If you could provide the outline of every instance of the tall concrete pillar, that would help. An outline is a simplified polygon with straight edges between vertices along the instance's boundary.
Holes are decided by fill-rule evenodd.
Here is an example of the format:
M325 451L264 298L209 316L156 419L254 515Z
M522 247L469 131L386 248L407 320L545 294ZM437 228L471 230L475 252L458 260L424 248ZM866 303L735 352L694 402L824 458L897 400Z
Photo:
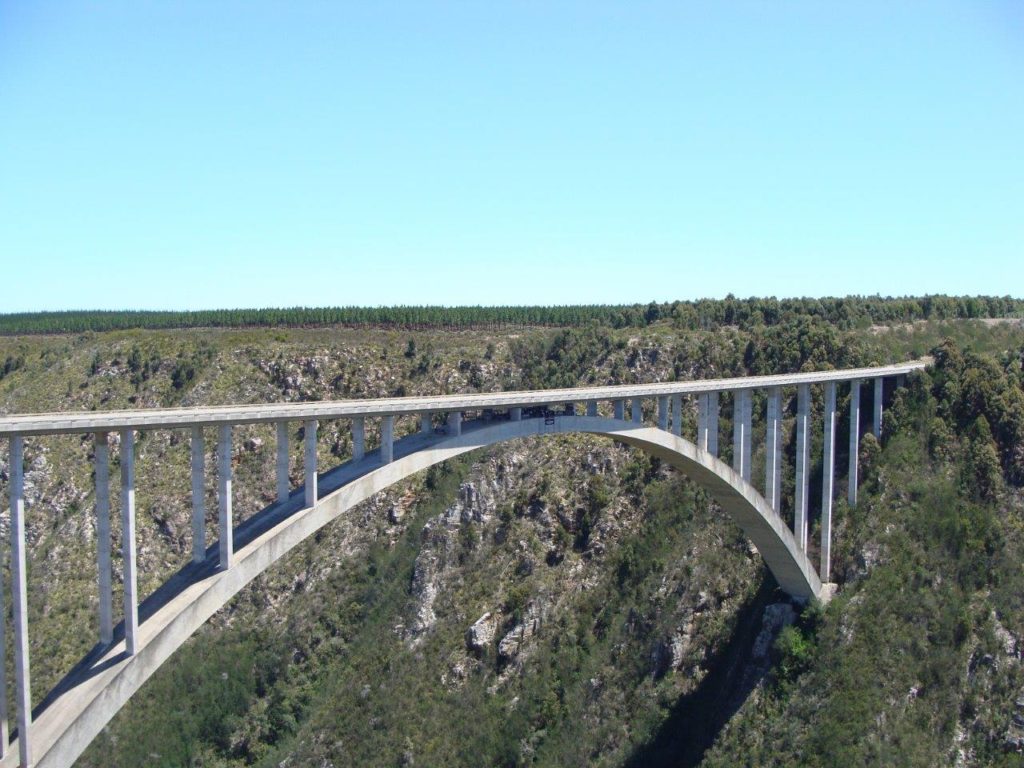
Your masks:
M420 420L421 424L420 432L425 435L429 435L433 434L432 414L428 412L421 414Z
M352 461L359 461L363 459L365 455L365 417L355 417L351 419L352 443Z
M192 512L192 559L194 563L202 563L205 559L205 447L202 427L194 426L191 431L191 490Z
M9 723L8 696L6 672L6 663L0 673L0 758L7 754L9 743ZM0 568L0 618L0 659L6 659L6 608L5 601L6 588L3 582L3 572ZM15 498L12 488L11 499L13 509ZM13 444L10 456L13 458Z
M522 407L512 407L509 412L511 421L522 421Z
M312 507L316 504L318 497L318 481L317 472L318 468L317 451L317 438L318 422L314 420L305 420L304 425L304 475L305 507Z
M673 434L680 437L682 433L682 394L673 394L671 397L671 408L672 430Z
M576 415L576 406L574 402L570 402L565 404L564 410L564 414L568 416L572 416Z
M631 411L632 422L636 424L642 423L642 398L633 398L632 402Z
M710 392L707 396L707 437L708 451L714 456L718 457L719 423L719 392Z
M780 387L774 387L769 390L766 409L766 472L765 483L766 499L771 507L778 513L781 509L781 467L782 393Z
M461 435L462 429L462 415L460 411L454 411L447 414L448 436L456 436Z
M834 469L836 413L836 382L826 382L824 392L824 432L823 455L823 481L821 518L820 577L823 583L830 581L831 520L832 516Z
M794 525L794 535L801 550L806 551L807 546L808 510L809 457L810 439L810 398L809 385L802 384L798 386L798 396L796 430L796 475Z
M852 380L850 384L850 429L848 483L848 502L851 507L857 505L858 491L860 408L861 380Z
M392 414L381 418L381 432L380 439L381 443L380 452L381 460L383 464L390 464L393 460L393 439L394 417Z
M669 424L669 400L668 396L659 396L657 400L657 412L658 428L667 431Z
M623 400L613 400L614 418L618 420L624 420L625 416L624 411L625 409Z
M884 381L883 377L876 377L874 380L874 395L872 413L873 411L873 433L878 440L881 441L882 433L883 389Z
M14 662L16 682L16 700L20 758L22 767L31 765L31 750L30 725L32 720L27 601L27 578L24 506L24 449L22 436L12 436L10 447L10 466L9 473L11 520L11 563L13 602L14 640Z
M707 451L709 446L709 435L708 420L709 408L708 393L702 393L698 395L698 415L697 438L697 447L702 450Z
M219 527L219 564L221 569L226 570L231 567L233 559L233 525L232 502L232 427L228 425L220 425L218 435L218 497Z
M745 426L742 449L744 472L742 473L743 479L749 482L751 481L752 467L752 423L753 393L750 391L746 391L744 401L744 420Z
M95 487L97 526L97 550L99 605L99 630L100 642L105 646L113 641L112 578L112 552L109 481L109 451L108 436L106 431L94 434L95 448Z
M598 417L598 405L597 401L588 401L586 408L586 415L589 417Z
M751 394L749 390L737 390L734 394L733 435L733 469L745 480L749 481L750 477L751 445Z
M281 421L276 423L276 477L277 499L280 504L287 501L290 495L290 485L289 466L290 462L289 429L288 422Z
M135 529L136 528L135 499L134 430L128 429L120 432L120 469L121 491L123 593L126 652L130 655L134 655L137 649L138 621L137 575Z

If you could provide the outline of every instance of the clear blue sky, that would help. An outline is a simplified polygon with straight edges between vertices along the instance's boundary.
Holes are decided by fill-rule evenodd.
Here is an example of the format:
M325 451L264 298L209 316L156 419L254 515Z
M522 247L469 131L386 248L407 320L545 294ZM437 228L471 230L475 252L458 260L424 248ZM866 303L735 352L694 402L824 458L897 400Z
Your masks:
M199 308L244 306L629 302L710 296L963 293L1024 295L1024 2L995 2L565 2L58 2L9 0L0 8L0 312L73 308Z

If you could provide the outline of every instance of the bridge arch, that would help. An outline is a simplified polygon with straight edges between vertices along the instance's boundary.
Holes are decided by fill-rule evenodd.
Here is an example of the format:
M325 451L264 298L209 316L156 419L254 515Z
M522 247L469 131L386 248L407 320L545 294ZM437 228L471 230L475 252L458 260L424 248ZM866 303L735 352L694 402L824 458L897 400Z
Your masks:
M313 507L304 507L301 491L245 522L236 529L234 559L230 569L218 570L214 544L203 563L188 565L140 605L139 644L133 656L125 653L122 628L111 646L100 647L80 663L48 697L34 719L32 733L37 752L34 764L40 768L68 768L135 692L192 634L246 585L299 544L357 504L403 479L461 454L511 440L540 435L583 433L605 436L656 456L701 486L735 520L758 549L782 589L799 599L825 598L820 579L785 522L752 485L722 461L688 441L667 431L624 420L594 416L563 415L555 417L466 423L458 435L412 435L395 443L393 461L385 464L377 453L339 467L321 476L322 496ZM0 768L16 765L17 750L11 749L0 762Z

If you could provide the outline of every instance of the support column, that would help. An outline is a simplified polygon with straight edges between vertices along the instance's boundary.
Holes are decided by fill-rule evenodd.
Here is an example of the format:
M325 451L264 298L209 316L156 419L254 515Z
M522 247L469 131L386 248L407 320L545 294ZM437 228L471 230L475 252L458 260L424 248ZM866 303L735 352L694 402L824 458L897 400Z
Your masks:
M858 491L860 407L861 380L852 380L850 384L850 430L849 453L848 486L848 502L851 507L857 505Z
M750 461L751 443L750 439L751 421L751 394L749 390L736 390L734 394L733 431L733 469L745 480L750 480Z
M232 426L222 424L219 428L218 447L218 500L219 522L219 564L221 569L226 570L231 567L233 559L232 483Z
M457 436L461 435L462 421L462 415L460 411L455 411L448 413L447 419L448 431L449 436Z
M809 467L809 450L810 398L809 385L801 383L798 387L798 397L796 431L796 461L794 527L794 535L801 550L806 552L807 542L807 523Z
M745 391L743 420L745 425L742 448L744 471L741 473L744 480L751 482L752 464L751 465L752 446L752 418L753 392L749 391Z
M393 462L393 439L394 415L383 416L381 421L380 440L380 453L382 464L388 464Z
M123 596L126 651L129 655L134 655L137 649L138 619L135 525L135 478L134 455L134 430L128 429L120 432L120 458L123 578L124 591Z
M27 580L24 505L24 449L22 436L13 436L11 440L10 461L11 554L14 634L14 664L16 680L16 703L21 766L31 766L30 727L32 717L31 706L27 597Z
M352 461L361 461L365 456L365 417L355 417L351 419L352 442Z
M318 467L317 454L317 436L318 422L314 420L305 420L304 425L304 473L305 507L313 507L316 503L318 498L317 471Z
M95 448L95 490L97 525L96 529L99 601L99 630L100 642L105 646L113 641L112 578L112 555L109 480L109 451L108 436L105 431L94 434Z
M698 395L698 418L697 441L697 447L702 450L707 451L709 444L708 415L709 411L708 393L703 393Z
M633 398L631 408L631 418L633 423L638 424L642 423L642 398Z
M6 663L0 671L0 758L7 754L9 743L9 720ZM6 609L5 600L6 588L3 582L3 570L0 568L0 659L6 660ZM11 488L11 510L16 505L16 497L13 483L14 473L12 460L12 467L9 476L12 481ZM11 438L11 444L10 459L14 459L14 442L15 438Z
M719 423L719 392L710 392L707 396L707 425L708 437L707 435L708 451L714 456L718 457Z
M884 389L883 391L884 380L881 376L874 379L873 423L873 433L878 440L881 441L882 433L882 421L883 399Z
M509 412L511 421L522 421L522 407L512 407Z
M565 404L564 411L564 415L571 416L576 416L576 407L575 403L571 402Z
M681 436L682 430L682 398L681 394L673 394L671 397L671 407L672 433L677 436Z
M420 430L422 434L427 435L433 434L432 414L428 412L426 413L422 413L420 418L421 426Z
M624 400L613 400L614 418L618 420L624 420L625 417L624 412Z
M194 426L191 431L191 483L192 505L192 558L194 563L202 563L205 559L205 447L202 427Z
M586 415L589 417L598 417L598 405L597 401L589 401L586 406Z
M780 512L781 502L781 430L782 408L782 393L780 387L774 387L769 390L767 399L766 416L766 439L765 443L766 457L765 495L769 504L776 512Z
M669 423L669 400L668 396L659 396L657 401L658 405L658 413L657 417L658 423L658 428L667 431Z
M833 497L836 407L836 382L826 382L824 392L824 433L823 456L823 480L821 524L820 568L819 575L823 583L830 581L830 563L831 525Z
M290 486L289 465L290 461L289 440L289 423L281 421L276 423L276 439L277 443L276 454L276 473L277 499L280 504L287 501L290 495Z

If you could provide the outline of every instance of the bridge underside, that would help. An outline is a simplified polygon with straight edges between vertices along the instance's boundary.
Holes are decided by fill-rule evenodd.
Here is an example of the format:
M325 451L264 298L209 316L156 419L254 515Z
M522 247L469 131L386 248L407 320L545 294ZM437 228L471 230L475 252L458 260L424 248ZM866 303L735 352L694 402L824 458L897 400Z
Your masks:
M215 542L203 563L188 565L140 605L138 652L127 655L121 627L112 646L98 647L71 672L34 713L32 732L37 767L69 767L110 719L177 648L244 586L304 540L354 506L392 484L464 452L513 439L549 434L588 433L605 436L638 448L677 468L708 492L752 540L781 587L797 599L825 598L819 577L784 521L749 483L719 459L667 431L617 419L566 415L549 419L467 422L458 436L415 434L394 443L394 461L384 464L377 452L337 468L320 477L321 497L313 507L305 507L301 489L242 524L235 531L235 556L231 569L218 570ZM0 768L17 766L18 749L12 744Z

